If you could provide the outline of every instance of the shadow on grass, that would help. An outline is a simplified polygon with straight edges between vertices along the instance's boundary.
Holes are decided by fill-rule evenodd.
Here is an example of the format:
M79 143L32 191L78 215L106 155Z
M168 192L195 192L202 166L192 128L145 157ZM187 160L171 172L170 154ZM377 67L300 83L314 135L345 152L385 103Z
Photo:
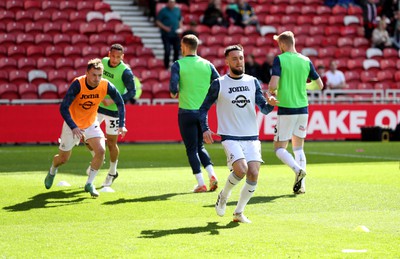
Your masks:
M277 199L286 198L294 198L298 195L292 194L285 194L287 195L271 196L258 196L252 197L248 203L249 204L259 204L272 202ZM237 202L236 200L234 201L227 202L227 206L236 206ZM215 205L213 204L211 205L206 205L202 207L214 207Z
M117 200L103 203L105 205L113 205L126 203L143 202L162 201L168 200L172 197L179 195L183 195L190 194L192 193L168 193L170 194L165 194L161 195L144 197L140 198L130 199L121 198Z
M70 192L68 191L55 191L43 193L34 196L30 198L27 201L13 205L5 207L2 209L10 212L27 211L33 209L48 208L66 206L74 204L81 202L88 198L84 197L78 197L77 195L84 193L83 189L78 189L80 190Z
M183 234L191 234L208 233L211 235L218 235L220 229L230 229L239 226L239 223L235 222L231 222L224 226L219 226L217 222L208 222L206 226L192 227L174 229L164 230L143 230L138 238L158 238L170 235Z

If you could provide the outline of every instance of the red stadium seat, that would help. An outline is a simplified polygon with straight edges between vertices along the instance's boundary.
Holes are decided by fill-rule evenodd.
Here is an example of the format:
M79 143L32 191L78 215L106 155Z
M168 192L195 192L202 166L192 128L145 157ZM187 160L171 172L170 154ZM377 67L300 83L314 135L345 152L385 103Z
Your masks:
M5 84L0 84L0 99L9 99L11 100L20 98L18 91L17 85L11 83L7 83Z
M77 1L71 1L67 0L65 1L60 1L59 6L59 10L60 10L67 13L77 13Z
M343 26L344 24L343 20L343 16L341 15L333 15L328 18L328 24L331 26Z
M38 97L37 86L33 84L27 83L25 83L18 86L18 90L20 98L21 99L38 99Z
M114 34L114 29L115 25L108 23L102 23L97 25L97 32L100 34L106 34L104 35Z
M335 55L336 51L336 47L334 46L328 46L324 47L321 47L317 49L318 53L318 57L319 59L328 58L333 58Z
M313 25L320 26L328 26L329 21L327 16L315 16L311 19L313 20Z
M366 54L364 50L362 49L358 49L355 48L351 49L350 53L350 57L353 58L365 58Z
M24 8L24 3L23 1L13 0L8 0L6 3L6 9L11 11L15 12L19 10L23 10Z
M67 22L69 23L63 23L61 27L61 32L72 36L76 34L80 34L80 24L78 23L71 23Z
M362 82L376 82L377 80L377 72L375 71L362 71L360 74L360 78Z
M116 34L112 34L107 36L107 45L110 45L118 43L121 44L125 45L126 44L125 37L121 35Z
M55 84L49 83L42 83L38 85L38 92L39 98L44 99L57 99L59 98L58 94L58 90Z
M364 37L355 37L353 40L353 46L357 48L366 48L366 49L370 47L370 43L369 40Z
M150 79L154 79L158 80L159 76L158 72L153 70L146 70L141 73L141 78L144 82Z
M67 90L68 91L70 84L70 82L66 83L65 83L57 86L58 92L59 99L60 98L64 98L66 94Z
M80 32L81 34L92 35L96 34L97 30L96 24L92 23L82 23L80 26Z
M323 5L319 5L318 7L317 5L317 9L316 11L319 17L320 16L327 16L329 17L332 13L332 11L330 7Z
M15 22L11 22L6 25L6 29L8 33L15 33L13 34L18 33L16 34L24 33L25 31L25 27L23 23Z
M67 73L63 70L50 70L47 75L48 77L48 82L53 83L51 84L59 85L63 84L67 82Z
M358 71L354 71L350 70L344 73L345 77L347 83L352 83L357 82L355 83L360 83L360 73Z
M132 70L136 72L138 70L146 70L148 69L147 65L148 66L147 62L148 58L139 56L138 57L132 58L129 60L128 64L131 66ZM140 76L142 75L137 75Z
M392 83L394 76L394 71L386 71L382 70L384 71L379 71L377 74L377 78L379 82L386 83Z
M154 58L150 58L149 60L148 58L147 67L150 69L164 69L164 65L162 60L160 59ZM204 49L206 49L205 47Z
M34 69L35 70L30 70L28 73L28 79L29 83L37 85L41 83L47 82L47 78L48 78L46 71L42 70Z
M227 29L226 27L214 25L214 26L211 27L210 33L213 35L220 35L227 34Z
M55 67L56 69L69 70L75 69L75 65L74 61L75 59L79 59L81 57L76 58L66 57L61 57L56 59ZM86 64L87 66L87 62L86 60Z
M306 5L308 4L304 5L303 4L300 8L302 9L300 11L302 16L299 17L299 19L302 17L308 17L310 18L316 14L316 7L311 5ZM312 20L313 19L309 19L309 24L311 24Z
M55 61L51 58L46 57L42 57L37 60L37 68L42 70L47 71L54 69L55 65Z
M35 58L37 59L41 57L45 56L45 49L40 45L31 45L33 46L28 46L26 50L26 56L30 58Z
M15 15L15 21L22 24L30 22L33 22L33 11L19 10L18 10Z
M339 15L343 16L347 14L347 8L344 7L340 5L335 5L332 9L332 14L335 15Z
M359 31L358 27L350 26L343 26L341 27L340 28L340 32L341 36L346 37L354 37L358 36L358 31Z
M133 34L132 29L129 25L122 23L120 24L116 24L115 29L115 33L118 34L119 34L125 37L130 36Z
M170 78L171 76L171 72L168 70L162 70L161 72L160 70L159 77L159 81L165 83L169 83Z
M64 47L72 45L71 44L71 37L67 34L56 34L53 39L53 43L55 46L59 46L64 48Z
M10 71L9 76L9 82L13 84L19 85L23 83L27 83L28 81L28 74L26 71L22 70L13 70L15 71Z
M353 42L352 38L339 38L337 42L337 47L342 48L351 47L353 46Z
M394 77L395 81L400 82L400 71L396 71L394 75Z
M400 59L400 55L396 49L392 48L384 48L383 51L383 57L386 59L390 59L399 57Z
M81 34L74 34L76 35L72 35L71 40L71 45L77 47L82 48L88 45L89 45L89 37L87 35Z
M92 1L79 1L77 4L77 11L89 12L90 11L94 9L94 3L96 2Z
M153 97L152 89L152 85L148 84L143 84L142 82L142 93L140 97L140 99L152 99Z
M147 48L143 46L142 47L138 47L136 50L136 52L137 56L147 58L153 58L154 56L153 51L149 48Z
M85 46L81 51L82 58L83 57L87 59L91 59L99 57L100 53L100 49L98 47L94 46Z
M26 51L24 47L17 45L13 46L9 46L7 52L7 56L11 58L19 59L20 58L25 57L26 53L25 51Z
M14 16L16 15L11 11L7 10L0 10L0 20L1 20L3 24L7 24L11 22L15 22Z
M347 8L347 13L350 15L357 15L362 16L363 12L362 8L360 6L354 5L349 5L348 10Z
M291 27L296 25L297 23L296 19L293 19L293 15L287 14L288 15L284 15L280 17L281 19L282 25L285 26L289 26Z
M51 18L52 22L59 23L62 25L62 24L69 23L69 13L64 11L55 11L57 12L53 12Z
M82 56L81 53L81 49L80 47L70 46L66 46L64 49L64 56L70 58L78 58Z
M58 46L47 46L45 49L45 56L51 58L56 59L62 57L63 57L63 55L64 49L62 47Z
M41 5L43 11L53 13L53 12L57 12L59 9L60 11L59 6L59 2L57 1L43 1Z
M306 25L311 26L313 23L313 17L311 16L299 16L297 20L297 25Z
M85 12L71 11L69 15L69 21L72 23L79 23L81 26L81 24L86 23L86 14Z
M112 12L110 4L107 3L103 1L98 1L94 3L94 8L93 10L101 12L104 14L108 12Z
M74 68L77 70L81 71L86 69L87 68L88 60L87 58L76 58L78 59L74 59Z
M33 21L36 23L43 24L41 25L52 22L51 21L51 12L45 11L35 11L33 17Z
M258 32L256 27L254 26L246 26L243 31L245 36L250 37L256 37L260 35L260 33Z
M15 34L7 33L0 33L0 46L7 48L10 46L14 46L15 44L16 39L16 35Z
M28 71L35 69L36 69L36 59L32 58L20 58L22 59L18 59L18 69Z
M78 77L82 75L82 74L77 71L73 70L72 71L68 71L67 74L67 81L71 83L72 83L73 80Z
M271 5L269 6L270 14L277 15L282 15L286 14L286 10L282 5L278 4L279 5Z
M92 34L94 35L90 35L89 40L89 44L92 45L101 45L106 44L106 42L105 37L98 34Z
M153 98L164 99L169 99L171 98L169 90L169 84L160 82L159 82L155 84L154 83L152 88Z
M386 70L394 72L396 69L396 63L394 59L392 58L390 59L384 59L380 60L380 66L382 70Z
M0 70L7 71L15 70L17 67L17 60L13 58L5 57L0 57Z
M40 24L33 22L29 22L27 23L26 23L24 27L25 27L25 32L31 34L35 34L33 35L39 34L43 32L43 26Z

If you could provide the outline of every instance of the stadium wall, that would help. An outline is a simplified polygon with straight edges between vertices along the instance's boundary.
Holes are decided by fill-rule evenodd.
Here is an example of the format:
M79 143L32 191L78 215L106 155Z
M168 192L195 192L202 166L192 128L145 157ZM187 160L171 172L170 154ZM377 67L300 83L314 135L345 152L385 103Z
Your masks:
M371 105L310 105L309 114L308 140L334 140L361 139L361 128L377 126L395 129L396 125L400 123L400 105ZM63 120L59 112L59 105L0 105L0 144L57 143L61 132ZM128 133L122 142L176 142L181 141L177 120L178 105L148 105L141 106L127 105L127 123ZM276 109L266 117L258 111L257 116L260 127L260 140L272 140L277 116ZM216 124L215 105L209 113L209 122L213 131L217 130Z

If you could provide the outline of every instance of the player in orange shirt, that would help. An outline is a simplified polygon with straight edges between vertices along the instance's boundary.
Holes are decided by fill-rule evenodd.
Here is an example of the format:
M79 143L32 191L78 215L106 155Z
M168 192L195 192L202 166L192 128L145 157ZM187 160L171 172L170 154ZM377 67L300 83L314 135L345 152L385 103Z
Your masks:
M100 59L93 59L88 62L86 74L75 79L70 86L60 106L60 112L64 120L60 141L59 152L54 156L52 165L44 181L46 189L50 189L52 185L59 166L66 163L70 157L74 146L79 144L82 138L91 146L95 154L91 162L91 166L88 178L84 189L94 197L98 197L99 193L95 188L93 182L105 158L105 138L96 118L98 107L101 102L107 94L109 95L118 107L119 121L119 133L123 138L127 131L124 125L125 111L123 99L113 84L102 78L104 68Z

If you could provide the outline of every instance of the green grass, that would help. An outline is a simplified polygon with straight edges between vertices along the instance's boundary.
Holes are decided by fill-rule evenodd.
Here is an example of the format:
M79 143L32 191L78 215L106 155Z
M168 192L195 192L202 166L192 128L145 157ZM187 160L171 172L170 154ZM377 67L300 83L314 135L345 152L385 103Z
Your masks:
M400 251L400 142L307 142L306 149L308 163L307 194L296 196L292 194L293 173L276 158L272 150L272 143L263 143L263 157L266 163L262 167L258 186L255 194L246 208L246 215L252 220L253 224L237 224L231 222L231 215L235 207L241 186L234 189L224 217L217 217L213 207L218 193L193 194L189 191L195 183L187 162L183 144L150 144L122 145L119 167L120 176L114 184L115 193L102 193L98 199L93 199L82 190L86 179L84 171L91 156L82 146L75 148L69 163L61 168L55 180L55 184L62 180L69 182L71 187L53 186L49 191L44 188L43 181L52 157L57 150L57 146L0 146L0 257L9 258L230 258L398 258ZM225 156L220 144L206 145L212 157L222 186L229 173L225 165ZM97 184L101 183L106 174L107 162L97 179ZM366 253L342 253L344 249L366 250ZM358 231L357 226L366 226L371 232Z

